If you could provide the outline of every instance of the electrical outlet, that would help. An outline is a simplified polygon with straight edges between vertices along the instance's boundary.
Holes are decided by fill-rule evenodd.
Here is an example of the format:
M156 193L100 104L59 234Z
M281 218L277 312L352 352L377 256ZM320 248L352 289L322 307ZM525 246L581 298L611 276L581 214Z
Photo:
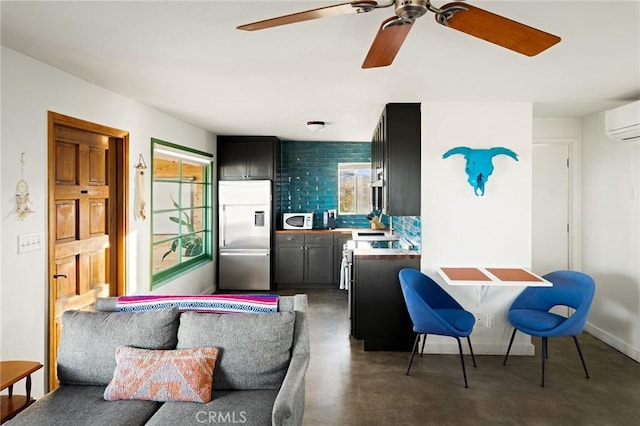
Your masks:
M484 328L485 326L485 322L483 316L483 314L478 312L474 312L473 314L475 318L475 322L474 327L479 328Z
M493 328L494 316L494 314L492 313L488 313L486 314L486 318L485 325L486 323L486 328Z

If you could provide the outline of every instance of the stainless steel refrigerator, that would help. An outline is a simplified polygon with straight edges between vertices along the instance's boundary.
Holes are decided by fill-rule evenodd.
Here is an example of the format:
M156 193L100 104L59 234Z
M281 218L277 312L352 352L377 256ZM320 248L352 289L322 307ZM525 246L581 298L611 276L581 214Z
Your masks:
M269 290L271 273L271 222L272 218L271 187L271 181L220 181L219 188L219 290Z

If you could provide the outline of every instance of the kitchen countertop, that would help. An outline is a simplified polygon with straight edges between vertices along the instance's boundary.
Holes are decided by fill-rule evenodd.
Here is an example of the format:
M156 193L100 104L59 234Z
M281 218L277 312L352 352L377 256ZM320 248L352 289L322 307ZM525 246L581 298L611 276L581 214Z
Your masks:
M419 251L402 248L382 248L358 247L354 249L354 256L363 259L418 259L422 256ZM344 234L351 235L353 230L370 230L370 228L336 228L334 229L315 229L297 230L277 230L275 234L295 234L306 233L329 234Z
M414 250L402 249L386 249L374 248L376 249L368 248L358 248L354 250L354 256L359 259L390 259L394 258L411 259L420 259L421 255L418 251Z
M353 251L354 257L360 259L413 259L420 259L420 252L414 249L413 245L408 241L403 238L391 239L384 238L378 239L370 239L365 237L350 241L348 244Z
M275 232L278 234L286 234L307 233L330 233L335 234L333 233L351 234L354 229L371 229L369 228L336 228L334 229L306 229L284 230L276 230Z

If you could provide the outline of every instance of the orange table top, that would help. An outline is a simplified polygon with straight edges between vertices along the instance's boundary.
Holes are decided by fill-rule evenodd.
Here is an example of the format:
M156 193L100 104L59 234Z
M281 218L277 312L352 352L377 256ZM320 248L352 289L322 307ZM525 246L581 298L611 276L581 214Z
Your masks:
M446 275L450 280L461 281L490 281L491 279L481 271L477 268L466 267L462 268L440 268Z
M470 285L489 286L493 285L514 286L553 286L550 282L539 276L524 268L499 268L489 267L485 268L479 267L443 267L438 269L438 272L448 285Z
M520 268L485 268L500 280L503 281L522 281L541 282L544 280L542 278L524 269Z

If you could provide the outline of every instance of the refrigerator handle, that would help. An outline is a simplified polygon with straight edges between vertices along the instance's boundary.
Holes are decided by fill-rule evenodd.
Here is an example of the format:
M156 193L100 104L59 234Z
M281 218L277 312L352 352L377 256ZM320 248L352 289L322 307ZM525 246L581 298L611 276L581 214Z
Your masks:
M223 223L224 216L224 212L225 208L223 203L220 207L219 213L219 217L218 219L221 226L219 226L219 245L221 248L224 247L225 243L224 234L224 221Z
M268 252L259 253L243 252L220 252L219 255L222 256L269 256Z

